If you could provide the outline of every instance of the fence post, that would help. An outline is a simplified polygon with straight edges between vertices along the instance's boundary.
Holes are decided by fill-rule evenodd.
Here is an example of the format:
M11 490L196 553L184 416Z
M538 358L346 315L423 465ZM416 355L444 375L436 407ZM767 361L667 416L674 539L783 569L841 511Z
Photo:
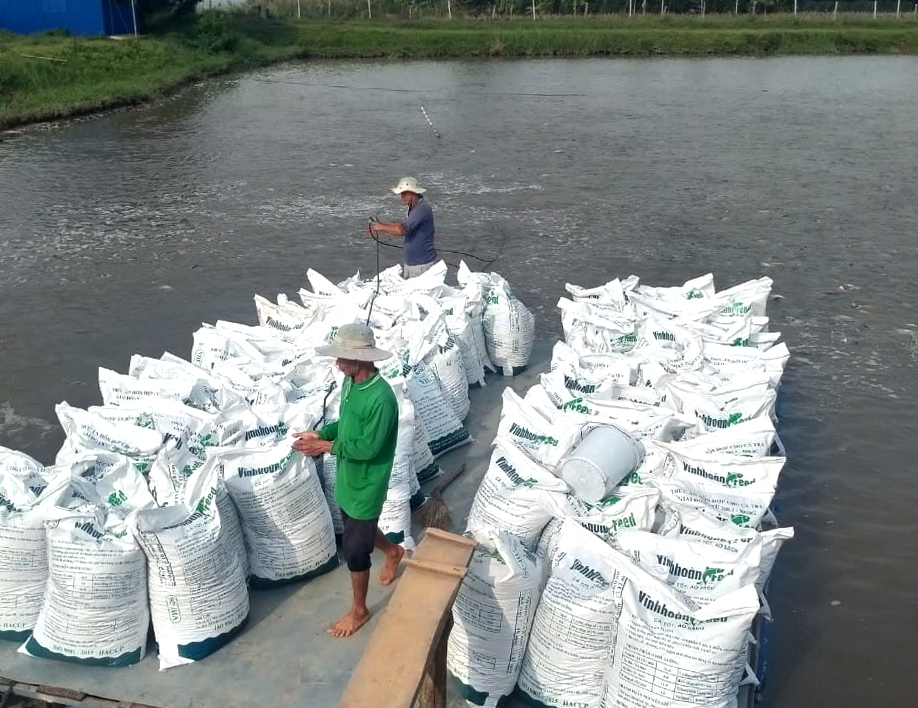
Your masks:
M874 0L873 9L873 18L876 19L877 17L877 0Z
M661 0L661 8L660 12L661 16L664 14L664 4L665 0Z
M837 20L838 0L836 0L834 5L833 14L833 20Z
M898 18L900 17L901 1L902 0L897 0L897 4L896 17Z
M794 15L796 18L798 9L798 4L797 0L794 0Z
M372 19L372 15L371 0L367 0L368 12L368 19Z
M451 21L452 18L451 9L451 1L447 0L448 16L448 17Z
M532 18L534 22L536 19L536 11L535 0L532 0L531 8L532 10Z
M705 0L701 0L701 16L704 17L705 13Z

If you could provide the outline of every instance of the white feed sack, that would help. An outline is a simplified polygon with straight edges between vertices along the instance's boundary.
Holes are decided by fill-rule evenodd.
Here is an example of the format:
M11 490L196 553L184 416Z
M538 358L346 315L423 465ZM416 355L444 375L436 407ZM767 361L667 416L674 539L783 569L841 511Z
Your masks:
M224 410L242 401L239 396L224 386L223 382L203 369L188 361L166 351L159 360L134 354L130 359L129 376L140 379L154 379L171 381L186 380L193 384L192 393L187 405L210 412Z
M66 436L64 444L57 455L56 464L63 464L71 461L86 451L106 450L123 454L142 465L149 465L164 442L163 435L153 430L130 424L112 423L101 417L63 402L56 406L55 410Z
M25 482L28 487L36 494L40 494L47 484L44 465L27 454L1 446L0 447L0 476L9 475Z
M652 299L667 302L679 303L692 302L712 298L716 293L713 274L709 273L689 280L680 286L670 287L654 287L641 284L636 287L632 295L636 293Z
M445 315L445 320L450 333L457 341L462 357L465 372L468 385L482 386L485 382L485 372L486 362L491 361L480 351L474 323L463 310L454 314Z
M601 309L584 302L575 302L562 297L558 303L565 342L580 355L618 353L630 352L638 342L639 328L637 320L629 313L616 313Z
M252 587L262 587L314 577L333 569L337 564L334 530L328 506L312 459L292 450L288 441L283 441L273 446L250 450L219 450L212 453L222 466L225 482L241 518L249 559Z
M522 452L498 441L494 448L489 466L482 480L471 507L468 519L468 528L489 529L515 534L529 549L534 549L544 528L554 516L562 515L566 506L567 486L558 478L532 460Z
M548 524L541 535L537 550L537 555L545 561L545 571L548 572L550 560L557 551L558 534L565 518L570 518L608 544L615 547L615 540L621 531L638 530L650 531L655 521L657 504L660 498L659 490L653 487L634 486L626 489L622 496L612 497L597 505L581 504L581 510L571 516L557 517Z
M636 278L624 284L617 278L599 287L587 288L568 283L565 284L565 289L571 296L574 302L584 302L594 307L598 310L604 310L619 314L631 314L632 310L629 299L630 293L636 285Z
M725 376L743 375L751 371L755 372L759 370L767 372L773 387L777 387L783 375L783 372L790 355L786 344L780 343L764 351L750 347L739 347L717 344L706 344L705 349L705 367Z
M610 422L624 429L637 440L644 441L650 439L668 441L679 437L683 431L694 426L696 421L668 408L612 399L600 399L584 396L572 396L564 384L563 374L559 369L540 376L541 387L558 411L552 421L566 420L583 425Z
M99 502L105 505L115 516L125 519L139 509L157 507L157 502L151 492L146 480L129 458L117 453L97 451L86 453L75 460L69 466L71 474L76 478L90 485L99 497Z
M406 486L389 487L378 521L378 527L390 542L401 545L407 550L414 550L416 546L411 531L411 496L410 487Z
M545 418L508 387L504 389L502 396L502 410L495 440L502 441L519 449L546 468L553 471L561 459L568 453L579 438L582 426L576 422L557 419L553 422Z
M717 293L714 298L718 304L717 315L739 315L762 316L766 315L767 303L771 292L773 281L770 277L764 276L756 280L747 281Z
M334 533L339 536L343 534L344 528L341 510L335 498L335 493L337 478L337 459L334 455L328 454L324 454L321 459L320 472L322 480L322 487L329 510L332 521Z
M678 514L677 537L685 539L693 543L706 545L715 550L726 551L735 555L741 554L747 546L757 541L762 543L761 563L755 584L758 591L763 593L778 554L784 542L793 538L795 530L791 527L776 528L761 532L754 529L741 527L714 519L698 509L687 507L676 507Z
M485 305L482 316L482 322L488 354L491 361L505 376L512 376L527 365L532 351L535 329L535 320L533 315L520 300L513 295L507 282L499 275L491 273L491 282L485 294Z
M165 442L175 440L179 448L186 448L202 460L206 457L205 447L215 444L215 437L219 434L218 429L221 414L207 412L194 408L179 401L156 398L147 398L120 405L90 406L87 412L113 423L131 425L156 431L162 435Z
M565 376L565 386L573 392L590 393L603 383L630 384L637 380L637 372L641 362L630 355L620 353L580 354L565 342L555 342L552 353L550 370L561 369Z
M704 347L700 337L671 321L647 315L641 323L639 339L634 349L634 353L658 363L669 373L674 374L702 369L704 359Z
M484 367L491 371L497 371L489 356L482 321L485 304L485 278L474 276L463 261L460 261L459 271L457 275L457 279L461 286L461 293L465 303L465 312L469 319L472 329L472 333L478 354Z
M724 454L752 457L762 457L768 455L777 438L774 422L767 416L760 416L716 431L702 434L671 444L674 449L685 452L690 455L705 456Z
M0 639L23 641L34 626L39 614L48 573L47 546L44 518L47 509L59 502L69 486L70 472L64 471L51 479L50 484L39 493L30 488L26 482L8 473L0 472Z
M215 501L219 491L218 465L204 465L189 482L184 503L176 506L139 511L135 518L135 535L147 558L151 614L159 652L161 670L203 659L230 641L244 626L249 614L249 598L244 571L238 555L231 547L229 538L222 528L221 514Z
M311 310L291 302L283 295L278 295L277 304L273 303L261 296L255 294L254 299L259 325L266 328L277 330L280 337L288 341L309 327L316 318L316 309Z
M740 392L725 396L713 396L693 391L685 387L677 389L683 413L697 417L699 431L711 432L728 428L741 422L761 417L773 417L776 398L775 389L752 389L748 392Z
M84 505L75 509L51 508L46 515L49 573L41 610L32 634L19 650L23 654L96 666L126 666L140 662L145 655L150 619L148 604L146 559L124 519L97 506Z
M494 708L502 697L510 694L516 683L540 594L542 579L541 561L516 538L510 534L481 531L474 536L482 544L476 549L453 606L453 626L448 641L447 668L459 685L459 692L470 704Z
M411 516L412 478L417 485L413 464L414 446L414 407L406 392L404 381L395 380L391 384L399 405L398 429L396 449L388 485L387 496L379 518L379 528L391 542L403 545L406 549L413 550L415 545L411 529Z
M621 595L627 577L619 571L616 551L572 520L566 520L559 531L555 553L550 560L550 575L535 616L517 687L526 699L549 708L598 708L621 609Z
M129 375L125 375L100 367L98 371L99 386L104 406L117 406L132 405L150 399L161 399L183 403L192 400L195 383L189 379L168 380L156 379L139 379Z
M647 571L655 575L660 566L666 571L665 582L700 607L741 588L756 583L761 569L763 546L760 538L753 539L739 552L714 548L703 543L696 543L683 536L668 538L644 531L627 531L620 534L617 539L618 547Z
M446 396L442 393L435 373L423 362L419 362L411 368L406 378L409 394L415 407L416 413L421 420L428 438L428 445L433 456L437 457L452 449L471 442L470 435L456 415Z
M403 331L407 336L411 356L408 362L414 367L422 360L428 366L435 376L442 392L449 402L457 419L464 420L469 410L468 381L459 344L450 332L442 315L438 304L431 298L424 296L417 296L427 313L422 321L404 323Z
M738 688L744 671L749 633L759 606L758 596L753 585L748 585L724 596L699 609L684 600L680 593L632 564L622 595L621 611L602 692L601 708L737 708Z
M785 457L771 457L753 458L733 455L695 456L675 447L659 444L669 452L662 477L654 482L661 490L665 498L703 510L721 520L730 521L739 526L756 527L766 515L776 490L779 475L786 461Z
M676 443L667 443L657 442L657 446L667 451L669 455L664 466L663 474L678 482L700 480L729 489L742 489L758 484L771 485L772 489L776 489L779 475L786 462L786 457L768 456L756 458L737 455L716 454L712 455L697 454Z

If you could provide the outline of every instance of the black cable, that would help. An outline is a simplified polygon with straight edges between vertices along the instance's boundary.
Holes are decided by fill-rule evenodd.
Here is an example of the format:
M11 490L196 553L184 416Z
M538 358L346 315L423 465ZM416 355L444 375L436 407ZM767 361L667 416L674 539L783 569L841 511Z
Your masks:
M380 289L380 246L381 242L377 235L373 226L375 222L375 218L370 218L368 222L368 230L371 236L376 242L376 289L370 303L366 325L369 326L373 308Z
M483 258L467 252L445 249L435 247L438 253L448 253L465 256L486 264L492 264L498 260L501 256L501 253L490 259ZM371 230L371 236L377 243L377 251L380 244L389 247L403 249L405 245L381 241Z

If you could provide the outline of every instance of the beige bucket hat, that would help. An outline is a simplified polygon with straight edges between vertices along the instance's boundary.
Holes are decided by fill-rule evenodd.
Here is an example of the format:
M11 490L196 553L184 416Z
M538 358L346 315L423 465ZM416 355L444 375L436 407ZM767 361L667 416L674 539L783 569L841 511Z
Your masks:
M418 194L424 194L427 190L419 186L415 177L406 176L401 178L396 186L391 188L391 190L394 194L399 195L406 191Z
M370 362L380 361L390 358L392 354L375 346L375 336L371 328L361 323L352 323L341 326L330 344L322 346L316 348L316 352L321 355L351 360Z

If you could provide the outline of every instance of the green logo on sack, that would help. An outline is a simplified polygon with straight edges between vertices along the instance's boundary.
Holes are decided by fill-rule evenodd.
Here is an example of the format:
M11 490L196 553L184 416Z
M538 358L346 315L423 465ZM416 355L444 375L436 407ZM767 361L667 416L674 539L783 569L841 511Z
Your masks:
M509 432L517 437L531 442L537 444L543 444L553 446L557 446L560 442L552 436L535 433L521 426L514 422L511 425Z
M707 567L702 575L701 581L705 584L712 583L716 583L722 581L726 576L724 573L724 569L720 568L713 568Z
M111 506L116 507L121 505L127 500L127 496L123 490L116 490L109 494L106 498L106 502Z
M193 441L189 446L188 449L190 453L196 456L202 456L205 454L206 448L216 445L216 442L212 434L196 434Z
M752 480L746 481L742 473L728 473L726 476L726 487L744 487L753 484Z
M169 595L166 599L166 604L170 622L174 624L177 624L181 622L181 612L178 600L175 596Z
M572 411L585 414L589 414L590 410L587 406L583 405L583 397L577 397L563 404L560 408L564 411Z
M696 299L702 299L704 296L702 292L697 289L693 289L686 293L685 294L685 298L689 300Z
M155 421L153 415L147 413L143 413L138 416L133 424L139 427L153 429L155 428Z
M731 522L738 526L743 526L749 523L751 519L748 515L740 514L731 515Z

